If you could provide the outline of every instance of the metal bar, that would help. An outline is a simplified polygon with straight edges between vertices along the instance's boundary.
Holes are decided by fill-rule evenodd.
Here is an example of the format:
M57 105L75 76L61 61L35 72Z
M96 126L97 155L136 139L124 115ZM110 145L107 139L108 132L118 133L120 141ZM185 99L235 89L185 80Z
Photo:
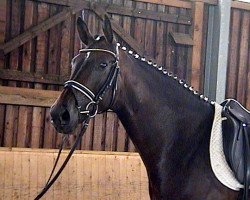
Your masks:
M207 48L205 72L205 94L215 101L219 102L223 101L225 97L226 87L227 66L228 56L229 31L230 22L231 6L231 1L225 0L218 0L218 6L209 9L209 21L211 21L209 24L209 28L207 44Z

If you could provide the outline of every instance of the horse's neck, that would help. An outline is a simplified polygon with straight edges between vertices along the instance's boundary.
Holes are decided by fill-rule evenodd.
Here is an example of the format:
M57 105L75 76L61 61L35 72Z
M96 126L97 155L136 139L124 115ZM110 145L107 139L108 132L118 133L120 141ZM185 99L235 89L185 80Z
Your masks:
M117 99L115 105L115 110L129 135L143 158L144 162L150 158L150 162L159 162L161 152L167 153L166 151L172 152L177 144L179 149L184 152L187 148L198 146L200 142L211 128L213 110L210 104L201 100L187 89L180 85L177 81L172 78L168 77L151 66L144 66L140 65L131 57L122 52L120 56L120 60L121 72L118 81L118 88ZM190 139L193 135L194 137Z

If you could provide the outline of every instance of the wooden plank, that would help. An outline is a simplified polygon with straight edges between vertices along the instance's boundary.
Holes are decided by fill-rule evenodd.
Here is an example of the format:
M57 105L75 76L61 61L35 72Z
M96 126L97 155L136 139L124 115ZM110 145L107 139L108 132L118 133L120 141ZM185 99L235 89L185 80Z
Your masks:
M127 189L128 181L127 168L128 164L127 159L128 157L126 156L122 156L118 158L119 166L119 177L118 175L119 183L119 187L120 199L130 199L129 196Z
M30 137L30 130L28 130L28 124L31 120L30 115L31 117L32 109L33 108L29 107L20 106L19 108L18 123L18 127L17 142L16 146L19 147L28 147L27 142L29 141ZM30 71L33 64L34 54L34 46L34 42L33 40L25 43L22 47L22 71L28 72ZM25 4L24 9L24 30L26 30L32 26L34 22L34 3L29 1L28 0ZM31 87L31 84L27 84L26 82L22 82L21 85L23 87ZM3 73L0 72L1 76Z
M48 91L36 89L20 88L16 88L4 86L0 86L0 103L3 104L23 105L33 106L46 107L50 107L54 102L60 94L62 92L56 91Z
M135 27L136 27L134 31L134 37L135 39L142 48L144 49L145 48L144 44L145 46L144 40L145 42L145 25L146 21L143 19L136 18L135 21ZM138 3L140 2L136 3L136 8L143 9L141 8L146 9L146 4L144 3ZM142 57L144 54L144 52L138 52Z
M178 0L145 0L135 0L135 1L147 3L154 3L164 5L176 7L188 8L192 8L192 6L190 2ZM68 6L72 6L78 4L80 4L86 1L78 0L70 0L72 1L64 0L59 1L55 0L34 0L37 1L44 2L54 4ZM205 1L212 2L208 0L207 0L203 0ZM216 0L211 1L213 2Z
M158 21L156 25L156 32L157 36L156 39L156 50L155 54L157 63L158 65L162 65L162 67L165 63L165 51L166 41L164 36L165 28L166 30L165 23L161 21ZM165 6L163 5L158 5L157 10L157 12L165 12Z
M244 12L242 16L242 22L241 29L239 54L239 64L238 73L237 92L237 100L241 102L244 106L246 103L246 88L248 87L247 76L248 73L247 72L249 63L248 62L248 55L250 38L250 34L249 30L250 26L250 12Z
M17 137L17 127L18 111L18 107L16 106L15 106L10 105L6 106L6 112L8 115L6 113L5 121L5 133L6 141L9 141L8 146L16 145ZM21 12L20 8L21 2L13 1L11 3L11 11L9 15L11 16L11 25L10 23L11 31L11 39L20 33L20 20ZM10 53L9 56L10 60L9 61L9 68L12 69L18 69L20 49L16 49ZM14 81L8 81L8 85L11 86L16 87L17 83Z
M237 84L237 79L238 67L238 63L239 57L238 59L239 42L238 38L240 37L240 31L241 11L236 9L231 11L232 15L231 16L230 35L229 50L227 75L227 81L226 98L236 98Z
M5 41L6 31L8 31L6 27L7 20L8 10L10 6L7 7L7 4L10 3L10 2L7 3L7 0L2 0L4 1L0 1L0 43L2 43ZM0 146L3 146L4 133L5 115L5 105L0 105L0 113L2 113L0 116ZM0 70L4 67L4 58L3 56L2 58L0 54ZM2 85L2 81L0 79L0 85ZM0 194L0 198L1 200L1 196ZM0 74L1 76L1 72Z
M22 199L20 198L21 194L20 192L21 180L21 157L19 153L15 152L13 153L14 161L12 169L13 167L13 186L12 195L12 199Z
M50 175L52 168L53 170L54 161L53 163L54 155L52 154L48 154L44 157L41 157L45 160L43 160L46 164L45 168L45 172L44 176L46 181L47 181ZM46 199L54 199L54 189L55 185L54 183L45 195ZM47 182L45 182L43 186L43 188L46 183Z
M84 165L84 177L83 181L84 183L84 187L83 189L84 193L82 197L82 199L92 199L92 184L91 186L92 180L92 173L91 175L92 169L92 164L93 156L91 156L84 154L83 163L84 161L83 167Z
M68 79L70 75L70 65L71 59L70 55L71 53L69 48L70 44L71 32L71 23L75 23L74 22L72 15L71 17L65 20L62 24L62 36L60 49L61 53L60 60L60 77L68 77L65 79Z
M174 72L174 60L176 56L176 47L172 41L169 33L172 31L176 31L177 27L177 25L172 23L168 23L167 25L166 36L166 53L165 68L170 71L173 72ZM168 12L172 14L176 14L178 12L177 8L171 7L169 7L168 10Z
M48 32L40 32L40 33L37 37L36 51L37 51L36 55L35 66L35 72L43 74L44 72L45 74L45 69L47 66L47 45L44 44L48 44ZM31 147L40 147L42 142L43 127L42 123L44 120L44 109L39 107L34 107L33 109L32 128L31 143ZM43 21L49 17L49 10L47 5L45 4L39 4L38 7L38 23L42 21ZM36 89L42 89L44 85L40 84L35 84L34 87Z
M4 198L2 199L12 199L13 182L13 167L12 167L14 164L14 157L13 153L9 152L6 152L5 155L5 166L4 183Z
M105 158L105 170L104 175L105 173L105 178L104 180L106 184L105 185L105 193L106 199L115 199L113 198L112 198L113 188L113 184L117 184L117 180L115 176L114 175L114 171L113 173L114 169L113 171L115 165L114 160L114 156L110 156L106 155Z
M99 199L107 200L110 198L107 198L106 193L106 184L107 184L105 180L106 180L106 178L107 174L105 173L106 169L106 156L98 156L98 158L96 159L98 159L97 163L98 167L98 171L97 172L99 176L98 179L99 186L98 191L98 195Z
M84 189L84 155L79 155L78 157L77 155L76 164L76 175L77 179L76 182L77 180L76 187L77 188L76 195L76 199L83 199Z
M4 199L4 195L5 181L5 158L6 160L5 155L6 155L5 152L1 152L0 150L0 178L1 176L0 181L0 199Z
M46 164L47 166L46 159L47 155L45 154L36 154L37 158L37 179L36 177L38 188L38 192L40 192L43 188L46 183L47 179L46 174ZM47 195L46 193L45 198Z
M145 49L147 50L148 56L149 57L154 58L155 56L156 40L156 23L154 21L150 20L146 20L145 31ZM147 4L147 9L155 12L157 8L156 5L152 4L148 3L150 4Z
M10 41L6 43L0 45L0 49L2 49L5 55L6 54L10 52L18 47L22 45L31 39L32 39L37 36L42 32L46 31L52 27L60 23L70 16L71 12L68 8L60 13L42 22L38 25L34 27L33 27L21 34L14 38Z
M89 123L89 125L84 135L83 136L81 143L81 149L84 150L92 150L93 148L93 137L94 125L94 121L92 118Z
M187 55L188 45L193 44L193 41L190 35L185 33L187 32L186 31L187 27L183 25L178 25L178 35L179 35L178 39L179 45L177 45L177 53L178 57L177 58L176 69L176 73L179 78L185 80L187 80ZM187 13L186 9L180 9L180 13L185 14Z
M190 2L178 0L136 0L134 1L142 2L153 3L167 6L176 7L187 8L191 9L192 8L192 4Z
M63 189L62 184L62 176L63 175L59 176L57 180L55 181L54 186L54 199L63 199L62 192ZM53 155L53 164L54 164L57 157L57 154L59 153L54 152ZM57 166L56 171L58 171L59 166L61 166L63 162L63 161L61 158L60 161L58 163L58 168Z
M74 56L80 53L79 52L79 51L84 44L82 44L79 36L78 33L76 25L77 18L80 16L81 16L81 12L79 12L74 15L75 19L74 28L75 28L73 40L74 42L74 47L73 52ZM94 22L92 26L91 24L91 29L92 29L91 33L96 33L94 29L95 29L95 24ZM96 19L96 15L95 17L94 13L92 13L93 21L93 23ZM92 32L93 31L95 32Z
M153 12L148 10L142 9L131 8L127 6L121 6L123 7L114 4L101 2L95 3L84 2L84 9L89 9L91 10L93 5L97 6L101 6L107 12L111 14L126 15L124 16L136 17L140 18L149 19L161 21L177 23L191 25L191 19L189 16L177 15L167 14L163 12ZM80 3L76 0L77 1L73 1L67 2L69 1L63 1L57 4L63 5L70 6L77 6L82 4ZM50 0L40 0L38 1L45 2L50 2Z
M22 71L7 69L0 69L0 79L7 80L17 81L28 82L39 83L50 84L59 85L63 85L65 81L69 79L69 75L64 76L62 75L45 74L37 73L33 73Z
M138 1L152 3L153 3L169 6L173 7L186 8L192 8L192 6L191 2L199 2L206 3L212 5L218 5L218 0L188 0L190 1L184 0L135 0Z
M77 192L78 188L76 187L77 185L77 177L78 179L76 171L77 170L76 166L77 158L76 156L72 156L70 162L68 163L69 171L69 177L68 182L69 188L68 193L69 191L69 199L77 199ZM79 178L81 178L80 176Z
M115 128L115 120L116 122L115 118L115 116L116 118L115 113L109 112L107 114L107 120L105 130L106 130L105 145L105 149L103 150L108 151L112 151L113 149L113 143Z
M99 165L97 164L98 160L98 154L97 156L93 156L92 160L91 177L92 177L91 182L91 187L92 191L91 195L91 199L99 199L99 193L98 195L99 185L99 181L98 183L99 175L98 173Z
M168 14L163 12L156 12L148 10L143 9L139 9L133 8L133 9L126 7L121 7L114 5L104 4L99 5L103 7L104 7L107 13L118 14L127 16L132 17L141 18L145 19L161 21L168 22L176 23L181 24L191 25L191 19L189 16L181 15Z
M171 30L170 35L171 35L173 39L176 44L185 45L192 46L193 44L193 40L189 34L182 33L178 32L172 32Z
M47 73L50 74L55 75L59 74L60 68L60 50L61 42L62 41L57 38L61 38L61 28L60 24L53 27L49 30L49 36L48 41L49 39L48 48L48 64ZM43 147L48 148L56 148L56 134L57 136L55 129L51 123L50 114L50 108L46 108L45 111L45 115L44 126L46 131L44 131L43 136ZM49 15L52 16L56 14L57 12L61 12L58 10L58 6L52 5L51 5L49 9ZM57 86L53 85L47 85L47 90L57 90L58 88Z
M30 184L29 190L30 198L33 199L34 199L37 194L38 190L38 177L37 179L38 173L38 160L37 153L35 152L28 152L30 156L30 169L33 169L29 171L29 186Z
M119 120L118 124L117 139L117 149L115 150L120 151L126 151L127 149L126 144L126 140L127 136L126 131L123 126L121 122Z
M184 0L135 0L135 1L147 3L152 3L169 6L173 7L188 8L192 8L192 6L191 2L201 2L206 3L212 5L216 5L218 4L218 0L192 0L188 1ZM81 4L82 2L86 3L82 0L70 0L72 1L64 0L59 1L55 0L33 0L36 1L44 2L48 3L60 5L71 6L77 4Z
M71 43L73 39L72 35L74 35L74 30L72 34L72 24L74 24L74 28L75 28L74 19L73 15L72 15L64 21L61 26L61 36L60 47L57 48L60 49L60 55L59 71L60 77L66 77L66 81L67 80L69 79L71 67L70 66L71 56L71 52L73 55L73 49L71 45ZM56 140L56 147L58 147L61 142L61 137L57 137ZM63 86L58 88L60 89L58 90L63 90Z
M44 199L78 199L78 197L81 199L119 199L123 200L128 199L150 199L148 198L140 198L141 195L148 196L147 185L148 185L146 171L138 154L132 153L127 153L101 152L92 152L78 151L73 156L69 163L66 167L59 179L61 186L61 191L55 195L55 187L57 183L48 192L44 197ZM40 191L46 181L51 169L53 161L55 158L55 150L41 149L30 149L20 148L6 149L0 148L0 160L5 161L0 163L0 173L4 171L9 173L4 173L5 186L4 191L4 199L11 199L11 195L15 192L18 187L24 187L21 185L14 185L14 180L23 184L25 183L25 189L28 185L27 191L19 191L24 195L24 199L34 199L36 193ZM20 175L14 174L14 170L19 166L21 171ZM62 160L64 159L68 151L62 151ZM19 155L18 162L14 163L14 156L16 159ZM79 192L82 188L81 197ZM22 175L27 175L27 177L23 177ZM37 185L38 184L39 188L37 191ZM59 166L62 161L60 159ZM145 187L145 191L141 189ZM20 165L17 164L21 161Z
M70 174L69 171L69 165L66 165L66 166L61 175L61 198L64 199L69 199L69 185L68 183ZM62 160L65 160L66 156L66 154L62 154Z
M30 177L30 155L27 153L22 153L21 158L21 178L20 195L20 199L26 199L30 198L30 195L29 190L30 186L31 186L29 181ZM20 157L20 154L19 155Z
M111 168L113 172L113 175L111 181L112 179L112 192L111 199L121 199L121 192L123 192L119 189L120 187L120 166L121 168L120 160L120 156L113 155L115 156L110 156L113 160L114 165ZM122 157L124 157L123 155Z
M201 71L202 47L202 43L203 23L203 19L204 3L202 2L196 2L194 3L193 14L193 34L193 38L194 44L192 50L192 62L191 67L192 65L191 78L191 84L194 89L199 91L201 89L200 86L201 83L200 82L202 75L201 76L202 71Z
M231 7L234 8L242 10L250 10L250 4L246 2L232 1L231 3Z
M13 106L6 106L5 121L5 126L4 126L5 128L4 133L3 146L8 147L12 147L13 145L13 131L14 127L13 118L15 110L14 110ZM0 95L2 94L1 92Z
M94 128L93 145L93 150L98 150L96 151L104 150L104 147L103 138L105 138L105 123L104 125L105 120L103 120L104 116L104 114L100 114L96 116L94 120Z

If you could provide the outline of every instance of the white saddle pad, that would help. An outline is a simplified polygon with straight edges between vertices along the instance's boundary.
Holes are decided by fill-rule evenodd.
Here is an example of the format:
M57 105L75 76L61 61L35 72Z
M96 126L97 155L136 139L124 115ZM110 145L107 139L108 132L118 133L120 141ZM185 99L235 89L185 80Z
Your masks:
M211 133L210 144L210 158L212 169L214 173L217 178L221 183L229 188L237 191L244 186L240 184L235 177L234 174L228 165L223 151L222 130L222 115L221 117L222 106L216 103L215 104L215 112L213 124Z

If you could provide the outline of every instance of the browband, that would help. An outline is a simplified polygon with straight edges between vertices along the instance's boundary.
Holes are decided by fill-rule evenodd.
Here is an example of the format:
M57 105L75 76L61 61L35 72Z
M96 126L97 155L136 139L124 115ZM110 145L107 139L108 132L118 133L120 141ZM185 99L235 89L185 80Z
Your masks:
M117 55L113 52L105 49L81 49L80 48L79 53L86 52L105 52L111 54L117 61L118 59Z

